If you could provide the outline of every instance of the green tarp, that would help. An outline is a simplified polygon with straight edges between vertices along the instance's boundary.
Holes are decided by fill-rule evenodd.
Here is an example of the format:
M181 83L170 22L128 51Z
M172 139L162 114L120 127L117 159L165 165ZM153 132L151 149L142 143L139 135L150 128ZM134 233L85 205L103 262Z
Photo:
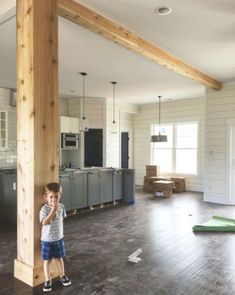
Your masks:
M192 228L194 232L235 232L235 219L227 218L219 216L214 216L208 221L200 225L196 225Z

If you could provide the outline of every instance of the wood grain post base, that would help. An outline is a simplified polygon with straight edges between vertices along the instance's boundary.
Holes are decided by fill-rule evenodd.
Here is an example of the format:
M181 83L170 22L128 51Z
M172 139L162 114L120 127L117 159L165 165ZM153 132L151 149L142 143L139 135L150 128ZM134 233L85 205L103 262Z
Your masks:
M45 280L43 269L43 264L33 267L22 262L16 259L14 261L14 277L20 280L30 286L33 287L37 286L43 283ZM51 266L50 264L51 275L51 279L55 278L59 276L59 273L56 267L55 261L52 261Z

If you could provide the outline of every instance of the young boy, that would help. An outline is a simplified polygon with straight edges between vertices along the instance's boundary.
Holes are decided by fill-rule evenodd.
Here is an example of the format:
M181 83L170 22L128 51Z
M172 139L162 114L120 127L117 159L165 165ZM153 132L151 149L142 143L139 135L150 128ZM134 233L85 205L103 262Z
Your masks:
M52 282L51 280L49 266L53 257L56 261L59 271L60 275L60 281L63 286L67 286L71 285L70 279L65 275L63 257L65 256L64 243L63 224L63 220L67 215L63 204L59 203L62 190L60 184L52 182L46 185L45 190L44 198L46 203L42 207L40 211L40 222L42 223L41 242L41 255L44 262L44 269L45 281L43 289L44 292L48 292L52 291Z

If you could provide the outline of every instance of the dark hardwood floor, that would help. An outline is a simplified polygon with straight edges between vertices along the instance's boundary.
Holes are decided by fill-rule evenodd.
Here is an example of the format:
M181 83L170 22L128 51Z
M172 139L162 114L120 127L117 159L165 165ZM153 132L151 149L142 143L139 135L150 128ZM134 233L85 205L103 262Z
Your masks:
M235 207L202 202L202 193L188 193L176 194L170 199L153 199L151 195L137 193L136 205L119 205L89 212L67 218L65 222L65 242L67 254L65 264L68 276L72 278L72 286L63 289L57 280L52 281L54 290L51 294L117 295L153 295L235 295L235 233L192 233L192 226L206 221L213 215L220 215L235 218ZM0 294L42 294L42 285L33 289L19 281L13 278L13 260L16 255L16 229L1 222L0 231ZM141 261L137 264L133 264L127 261L127 257L138 248L142 248Z

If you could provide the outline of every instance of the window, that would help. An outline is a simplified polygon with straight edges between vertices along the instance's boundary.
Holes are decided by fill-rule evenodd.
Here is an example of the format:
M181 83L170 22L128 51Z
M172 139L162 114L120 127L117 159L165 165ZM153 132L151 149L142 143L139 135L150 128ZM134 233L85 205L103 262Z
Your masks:
M5 150L7 147L7 112L5 111L0 111L0 150Z
M185 123L178 123L161 126L161 131L160 129L162 135L167 135L168 140L167 142L151 143L151 161L152 163L160 166L160 171L164 173L194 174L197 174L198 135L198 124L199 123L195 122ZM158 125L152 125L151 130L151 134L159 134L159 129Z

